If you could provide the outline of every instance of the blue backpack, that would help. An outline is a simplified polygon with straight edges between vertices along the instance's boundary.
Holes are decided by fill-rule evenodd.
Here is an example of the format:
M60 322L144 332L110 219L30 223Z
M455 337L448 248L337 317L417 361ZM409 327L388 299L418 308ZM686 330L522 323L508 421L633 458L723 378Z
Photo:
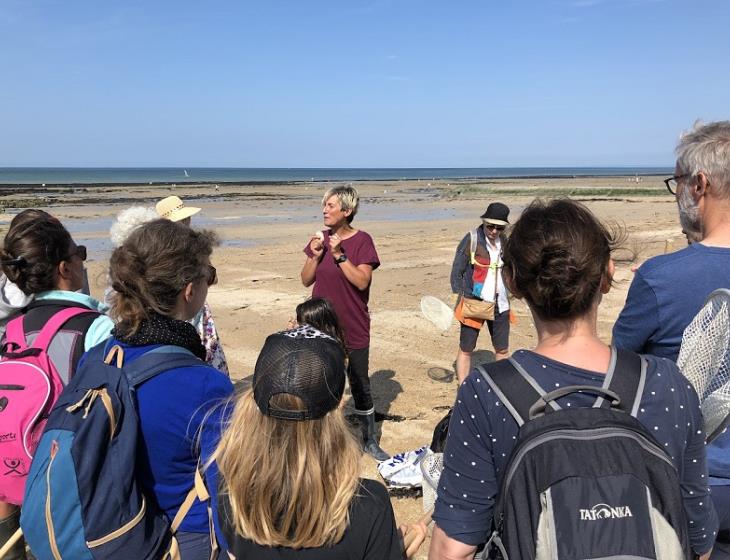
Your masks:
M178 558L177 544L174 534L196 498L205 502L209 497L198 468L191 483L192 488L172 523L153 500L147 499L136 477L138 451L141 445L135 393L135 388L160 373L178 367L205 366L203 362L184 349L174 346L161 346L147 352L128 365L123 365L123 349L116 345L107 351L106 344L99 344L85 356L76 373L59 398L51 413L35 454L28 477L20 523L27 542L36 557L42 560L58 560L71 557L75 560ZM211 530L214 556L216 548L214 536Z

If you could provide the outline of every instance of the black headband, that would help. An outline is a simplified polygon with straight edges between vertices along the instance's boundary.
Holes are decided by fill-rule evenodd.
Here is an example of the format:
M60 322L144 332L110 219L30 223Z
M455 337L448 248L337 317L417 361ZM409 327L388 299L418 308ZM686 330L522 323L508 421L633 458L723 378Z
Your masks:
M27 265L27 260L21 256L19 257L7 260L0 260L0 265L6 266L10 266L14 265L15 266L22 267Z

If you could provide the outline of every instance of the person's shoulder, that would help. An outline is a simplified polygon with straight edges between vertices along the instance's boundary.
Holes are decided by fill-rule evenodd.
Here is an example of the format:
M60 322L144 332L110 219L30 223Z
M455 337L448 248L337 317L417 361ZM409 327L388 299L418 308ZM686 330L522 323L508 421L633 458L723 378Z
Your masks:
M667 358L649 354L641 354L641 357L647 362L647 375L651 376L658 374L673 378L683 378L683 375L675 362Z
M363 230L358 230L352 239L363 245L368 244L374 244L374 240L370 234Z
M693 244L674 252L665 254L657 255L649 259L641 265L637 271L637 275L650 276L663 273L670 269L674 270L678 267L686 265L689 262L702 259L707 258L708 254L706 250L710 248L697 244ZM730 249L727 249L727 255L730 256Z
M367 509L380 509L391 504L386 487L381 483L375 480L365 478L361 478L358 483L358 487L355 496L355 504Z
M192 364L180 369L185 369L188 374L198 376L205 385L206 392L213 392L218 393L222 391L226 393L233 393L233 385L229 377L217 369L202 361L200 364Z
M366 478L360 478L358 484L357 496L371 496L377 499L382 499L389 500L386 487L378 481Z
M641 354L642 358L646 361L647 366L646 371L647 375L646 380L647 385L657 384L663 391L671 390L673 393L676 389L682 394L686 393L693 390L690 383L679 368L675 362L667 358L648 354Z

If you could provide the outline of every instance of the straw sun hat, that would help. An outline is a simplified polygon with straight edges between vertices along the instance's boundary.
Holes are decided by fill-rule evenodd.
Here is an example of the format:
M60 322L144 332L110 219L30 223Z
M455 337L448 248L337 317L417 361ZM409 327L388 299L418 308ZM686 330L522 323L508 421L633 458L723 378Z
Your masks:
M182 200L177 196L170 196L159 201L156 205L156 211L159 216L174 222L180 221L190 217L199 212L201 208L185 206Z

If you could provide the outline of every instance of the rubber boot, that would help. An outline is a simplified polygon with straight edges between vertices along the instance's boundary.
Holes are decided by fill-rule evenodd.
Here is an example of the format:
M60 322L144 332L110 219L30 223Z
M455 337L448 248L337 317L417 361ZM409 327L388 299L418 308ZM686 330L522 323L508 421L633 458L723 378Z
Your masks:
M0 520L0 548L12 537L19 528L20 509L18 509L9 516ZM21 537L5 555L2 560L26 560L25 547L25 540Z
M390 458L390 455L383 450L379 445L376 438L375 413L373 409L369 412L355 411L360 423L362 433L363 445L363 450L368 454L378 461L384 461Z

